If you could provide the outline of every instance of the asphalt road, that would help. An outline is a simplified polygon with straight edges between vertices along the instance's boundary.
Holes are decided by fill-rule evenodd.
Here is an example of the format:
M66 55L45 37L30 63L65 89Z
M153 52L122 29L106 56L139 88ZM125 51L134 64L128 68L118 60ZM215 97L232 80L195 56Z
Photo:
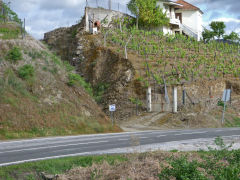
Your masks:
M112 153L114 148L115 149L114 153L118 153L119 149L123 148L127 149L137 145L144 145L153 146L157 144L187 140L196 140L204 138L214 138L220 136L224 137L239 136L240 138L240 128L230 128L228 129L207 129L185 130L156 131L151 131L128 133L107 134L95 135L88 135L76 136L62 137L42 138L29 140L9 141L4 142L0 140L0 166L4 166L26 162L48 159L63 157L83 155L98 154L105 154Z

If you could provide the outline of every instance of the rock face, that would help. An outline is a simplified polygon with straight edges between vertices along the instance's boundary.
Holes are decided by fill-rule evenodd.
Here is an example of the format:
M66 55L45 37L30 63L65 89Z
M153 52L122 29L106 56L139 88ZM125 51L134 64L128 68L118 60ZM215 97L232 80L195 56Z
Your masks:
M44 39L45 42L53 48L62 59L68 60L71 64L76 66L77 72L85 78L89 82L90 82L96 91L103 89L99 103L104 111L109 115L108 108L109 104L116 104L117 111L114 115L115 118L119 120L124 119L132 115L135 107L129 100L132 96L136 96L136 92L133 92L134 87L136 86L136 82L134 81L135 75L135 71L130 61L116 54L107 48L103 48L100 39L101 39L101 35L96 36L85 33L81 25L77 25L70 28L61 28L51 32L45 34ZM74 38L71 36L73 32L77 32Z

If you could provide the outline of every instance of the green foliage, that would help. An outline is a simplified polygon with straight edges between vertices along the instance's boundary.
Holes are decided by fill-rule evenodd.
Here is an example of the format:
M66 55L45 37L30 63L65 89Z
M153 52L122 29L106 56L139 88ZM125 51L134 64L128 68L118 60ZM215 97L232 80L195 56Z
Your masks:
M34 73L35 73L34 67L30 64L27 64L19 68L18 73L19 77L25 80L27 80L33 77L34 77Z
M20 48L15 46L15 47L12 48L7 54L6 59L14 63L15 63L20 60L22 60L23 56L22 58L22 53L20 49Z
M203 32L202 31L203 40L206 42L208 42L214 38L214 33L211 31L205 28Z
M146 28L155 27L166 25L168 26L170 21L165 12L164 14L163 11L159 6L158 8L157 4L157 0L147 0L149 1L143 0L131 0L128 4L128 8L129 8L131 12L139 18L139 24L144 27Z
M18 28L14 28L14 29L7 27L0 27L0 34L2 34L2 36L0 36L0 39L14 39L18 38L18 37L20 34L20 29Z
M172 168L167 167L162 170L161 174L159 174L159 179L163 180L170 179L170 177L174 177L178 180L207 180L207 178L198 170L199 164L197 161L188 162L187 157L184 157L184 156L177 159L172 159L170 162L170 164Z
M80 86L84 88L91 96L93 95L93 91L91 85L89 83L85 82L85 81L80 75L72 73L69 73L68 78L68 83L66 83L70 86Z
M71 65L68 61L64 61L63 63L67 72L72 72L75 68L75 67Z
M9 166L5 167L0 167L0 177L7 180L14 179L16 179L16 174L22 174L21 179L28 179L25 176L31 177L29 176L32 175L37 179L40 177L36 177L36 174L40 174L41 172L45 172L49 174L60 174L64 173L68 171L74 167L88 167L92 166L93 163L100 164L104 162L105 161L109 163L110 165L114 165L117 162L123 162L128 160L123 156L121 155L101 155L103 156L99 156L71 157L57 159L47 160L35 162L26 163L18 165ZM23 172L27 172L28 173L23 173Z
M223 107L224 107L224 102L221 100L219 100L217 105Z
M41 58L43 58L43 53L35 50L30 51L28 52L28 56L32 58L33 60Z
M100 83L95 87L94 88L94 92L93 90L94 94L94 98L96 101L96 102L100 103L102 101L102 97L105 92L110 86L109 84L105 83Z
M224 38L224 40L230 40L236 42L240 41L240 37L239 34L233 31L233 33L232 31L229 35L225 35Z
M17 22L17 23L21 24L21 20L19 19L17 14L9 8L7 4L6 3L1 1L3 3L1 4L2 6L0 10L2 13L2 9L4 9L3 13L0 14L0 22L3 21L5 22L10 20L13 21Z
M75 30L72 30L71 35L72 33L72 38L75 38L78 32L77 33L77 29L73 29Z
M3 93L7 91L8 90L12 91L15 94L21 93L19 94L23 95L27 95L27 92L26 87L20 80L16 75L12 69L7 69L4 73L4 77L0 83L0 88L2 92Z
M224 23L225 22L212 21L214 22L211 22L210 26L213 31L214 36L215 36L219 39L224 35L226 26Z
M143 103L140 99L132 97L128 99L132 102L130 103L132 103L136 105L141 106L143 105Z

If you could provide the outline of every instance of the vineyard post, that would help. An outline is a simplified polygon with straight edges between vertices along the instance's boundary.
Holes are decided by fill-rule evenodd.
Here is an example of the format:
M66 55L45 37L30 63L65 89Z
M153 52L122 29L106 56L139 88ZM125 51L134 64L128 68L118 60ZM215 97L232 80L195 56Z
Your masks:
M25 26L26 28L26 22L24 17L24 22L23 27L24 25L23 30L24 39L25 37L26 33L25 35L26 31Z
M152 106L151 95L152 97L151 91L151 87L149 86L147 90L147 110L148 112L152 112Z
M127 46L131 39L132 39L132 34L126 43L125 46L125 59L128 59L127 48Z
M173 86L173 113L177 113L177 86Z
M183 105L185 105L186 101L186 91L184 89L183 92L182 97Z

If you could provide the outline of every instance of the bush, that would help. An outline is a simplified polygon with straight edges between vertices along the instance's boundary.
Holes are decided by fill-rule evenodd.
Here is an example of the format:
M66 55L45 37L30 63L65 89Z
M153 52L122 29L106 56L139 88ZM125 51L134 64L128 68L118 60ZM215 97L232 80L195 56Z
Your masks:
M93 95L93 91L91 85L89 83L85 82L85 81L80 75L72 73L69 73L68 77L68 81L69 80L67 84L70 86L80 86L84 88L91 96Z
M94 98L96 102L100 103L102 100L103 95L105 92L110 86L109 84L105 83L100 83L95 87L94 88Z
M16 62L20 60L22 60L22 55L21 51L19 47L13 47L8 53L6 57L6 59L11 61L15 63Z
M19 77L26 80L27 79L29 79L33 77L35 72L34 67L32 65L28 64L23 66L18 70L18 73Z
M178 180L188 180L192 179L201 180L207 180L203 173L201 173L198 169L199 165L197 161L195 161L189 162L186 157L181 157L178 159L173 159L170 163L170 164L172 168L167 167L162 170L161 174L159 174L159 179L170 179L170 177L174 177Z

